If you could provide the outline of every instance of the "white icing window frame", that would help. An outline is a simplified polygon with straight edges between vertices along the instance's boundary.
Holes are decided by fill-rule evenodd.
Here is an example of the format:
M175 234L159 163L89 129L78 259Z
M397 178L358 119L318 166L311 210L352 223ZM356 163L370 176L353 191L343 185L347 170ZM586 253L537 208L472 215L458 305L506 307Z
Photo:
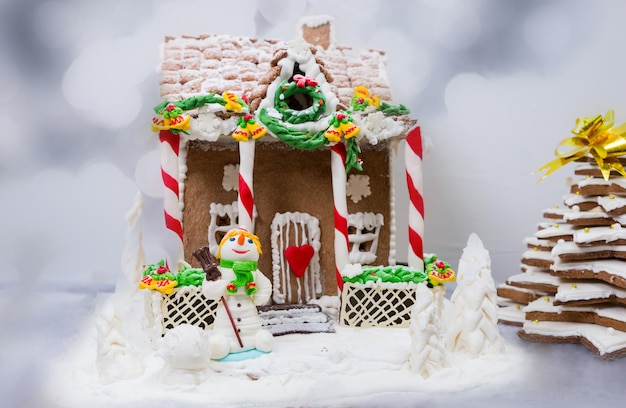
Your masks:
M239 227L238 220L238 202L235 201L229 204L225 204L212 202L209 210L210 220L208 228L208 244L212 255L216 257L219 244L219 242L216 238L216 234L219 232L226 233L231 229ZM217 225L217 219L228 216L231 224L225 225ZM255 206L253 213L253 224L257 215L256 208Z
M384 224L384 218L381 213L365 212L359 212L352 214L348 214L348 228L353 227L356 233L347 234L350 247L349 258L350 263L366 265L371 264L376 261L376 255L378 242L381 228ZM362 250L360 245L370 242L369 250Z
M323 291L320 270L319 257L321 232L318 219L308 213L292 212L275 214L271 226L272 267L273 281L273 301L278 304L283 304L288 301L293 303L293 297L291 291L291 278L296 279L297 287L296 303L308 303L321 295ZM285 249L291 245L301 245L305 244L312 245L314 252L306 273L302 278L297 278L291 272L284 254ZM295 242L293 243L284 240L289 238L291 227L295 227ZM281 281L285 283L284 289L281 285ZM304 289L304 299L302 295L302 289Z

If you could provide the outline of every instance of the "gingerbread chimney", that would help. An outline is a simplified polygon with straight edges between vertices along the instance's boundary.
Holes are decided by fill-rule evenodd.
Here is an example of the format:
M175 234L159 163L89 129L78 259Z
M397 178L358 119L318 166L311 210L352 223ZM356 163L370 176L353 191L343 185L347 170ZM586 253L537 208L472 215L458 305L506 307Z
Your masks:
M301 32L302 38L309 44L326 49L330 48L333 42L332 22L333 18L329 16L314 16L310 17L306 17L300 20Z

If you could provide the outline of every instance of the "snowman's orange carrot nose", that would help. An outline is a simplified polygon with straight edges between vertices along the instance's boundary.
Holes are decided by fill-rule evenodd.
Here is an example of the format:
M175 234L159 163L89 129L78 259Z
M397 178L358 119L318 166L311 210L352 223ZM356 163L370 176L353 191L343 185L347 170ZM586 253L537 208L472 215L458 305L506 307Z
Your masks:
M240 245L243 245L245 241L245 236L244 234L240 234L238 237L237 243Z

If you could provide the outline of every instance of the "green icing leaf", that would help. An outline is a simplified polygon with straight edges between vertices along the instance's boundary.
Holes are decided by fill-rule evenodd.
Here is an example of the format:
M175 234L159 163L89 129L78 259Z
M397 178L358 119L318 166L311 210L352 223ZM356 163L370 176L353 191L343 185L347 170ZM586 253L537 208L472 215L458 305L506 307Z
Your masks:
M410 114L410 110L405 106L401 104L397 105L393 105L383 101L382 100L378 110L387 116L406 115Z
M177 273L174 273L168 270L163 272L163 268L166 268L164 259L161 261L151 264L145 266L142 272L142 276L148 276L157 281L163 280L167 279L171 281L177 281L179 286L201 286L205 278L205 274L203 270L198 268L192 268L186 265ZM162 273L158 273L160 268L161 268Z
M205 278L205 273L202 269L198 268L192 268L185 266L181 270L177 275L176 279L180 286L201 286Z
M350 278L344 276L343 278L345 282L365 284L367 282L396 283L404 282L407 283L420 283L428 281L426 273L412 269L408 267L399 265L399 266L364 267L361 274Z
M174 102L164 101L158 105L156 105L153 109L157 114L163 111L168 104L173 103L175 106L183 111L186 111L196 109L207 104L216 103L223 105L226 105L227 101L220 95L216 95L213 91L212 93L205 95L199 96L195 96L179 101ZM236 100L245 107L246 105L244 101L240 97Z
M292 147L303 150L312 150L323 146L329 144L329 142L324 136L325 131L321 131L317 133L313 134L284 126L277 118L270 116L265 108L262 108L259 113L259 121L263 123L270 131L285 143Z
M314 134L300 130L288 127L282 124L280 120L268 114L266 108L262 108L259 112L258 119L262 123L276 136L285 143L294 148L302 150L310 150L319 148L330 143L324 135L326 129ZM361 162L358 158L358 155L361 151L356 138L351 138L346 140L346 173L353 169L362 170ZM337 121L335 116L329 122Z

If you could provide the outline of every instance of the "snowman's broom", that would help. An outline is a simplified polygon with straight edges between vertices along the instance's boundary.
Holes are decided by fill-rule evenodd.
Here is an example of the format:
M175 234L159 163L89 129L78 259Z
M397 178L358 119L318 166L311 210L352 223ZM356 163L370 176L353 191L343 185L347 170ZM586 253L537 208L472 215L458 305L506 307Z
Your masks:
M194 251L193 255L200 263L205 274L205 279L208 281L216 281L221 277L221 273L216 262L216 260L212 255L208 246L204 246ZM221 300L234 332L239 344L243 348L244 346L236 325L224 296L221 296Z

